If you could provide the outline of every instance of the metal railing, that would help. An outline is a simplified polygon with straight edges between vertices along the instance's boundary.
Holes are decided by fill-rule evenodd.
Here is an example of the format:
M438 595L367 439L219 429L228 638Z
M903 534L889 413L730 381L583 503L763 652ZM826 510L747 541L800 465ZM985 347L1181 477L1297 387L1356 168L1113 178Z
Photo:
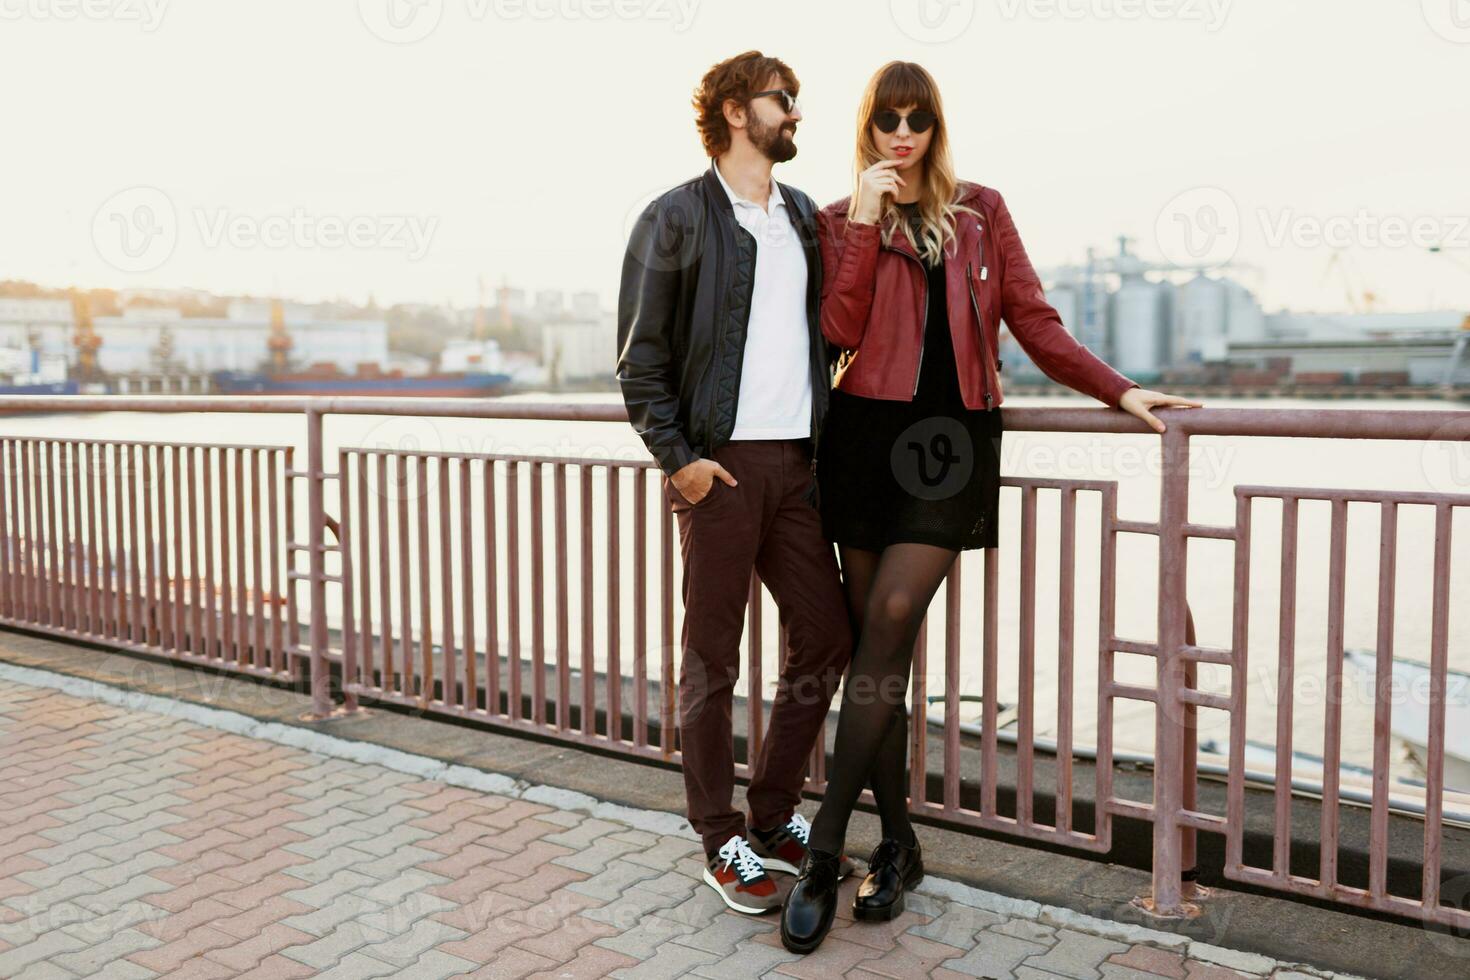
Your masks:
M1020 496L1017 649L999 649L1001 555L990 549L969 558L981 566L979 643L961 629L970 573L957 561L944 584L942 666L931 670L927 622L917 644L910 693L914 706L928 704L930 680L943 689L940 777L931 793L926 713L912 713L911 809L930 819L1105 853L1112 849L1115 816L1152 822L1152 893L1139 903L1159 915L1191 914L1197 832L1223 835L1227 879L1460 927L1470 926L1470 912L1441 901L1446 675L1448 670L1452 514L1470 506L1470 494L1236 486L1234 524L1191 523L1189 451L1195 437L1381 440L1458 443L1470 440L1470 412L1204 409L1167 413L1156 521L1120 520L1115 481L1006 477L1002 483ZM297 470L293 446L232 445L0 435L0 623L246 673L310 681L314 716L324 717L369 699L648 759L677 762L676 531L648 460L343 446L329 471L322 427L328 414L626 423L622 408L446 399L0 396L0 411L291 413L305 418L305 466ZM1331 507L1326 684L1341 688L1346 517L1350 502L1381 510L1369 874L1366 888L1338 880L1342 699L1326 708L1319 858L1315 877L1291 872L1291 806L1298 510L1305 500ZM1428 507L1434 512L1428 751L1421 886L1416 895L1391 894L1387 885L1391 682L1399 509ZM1244 860L1248 646L1254 503L1282 502L1273 853L1268 867ZM1074 826L1074 757L1079 504L1096 503L1097 727L1091 829ZM1055 820L1037 816L1038 494L1057 494ZM1229 645L1197 644L1186 598L1190 541L1225 541L1235 548ZM1155 711L1153 800L1127 800L1113 793L1113 712L1118 699L1150 703ZM1157 539L1156 634L1153 640L1117 635L1119 534ZM1227 801L1223 814L1199 810L1196 735L1200 707L1229 713ZM1129 416L1101 409L1006 408L1007 432L1136 434L1147 431ZM746 760L756 758L764 729L762 586L751 578L743 704ZM1014 813L998 805L1000 664L1012 654L1017 662ZM962 671L980 659L979 773L965 770L975 737L961 731ZM1118 682L1117 654L1153 658L1153 686ZM1229 671L1226 694L1198 688L1201 663ZM810 790L824 788L825 732L809 761ZM340 672L342 704L333 704L332 669ZM305 480L304 521L293 489Z

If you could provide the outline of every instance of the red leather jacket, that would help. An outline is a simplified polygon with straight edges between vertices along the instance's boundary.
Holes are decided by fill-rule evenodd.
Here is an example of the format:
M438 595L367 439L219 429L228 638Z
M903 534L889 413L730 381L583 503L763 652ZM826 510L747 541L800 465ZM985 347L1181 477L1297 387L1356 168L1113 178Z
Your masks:
M957 251L946 251L945 266L948 315L964 404L971 409L991 408L1003 403L997 360L999 320L1004 319L1017 341L1041 371L1057 382L1115 407L1121 394L1135 384L1094 355L1065 329L1056 310L1048 303L1004 200L995 189L960 181L959 201L983 215L956 214ZM817 216L824 271L820 326L825 337L844 351L835 376L838 389L855 395L892 400L912 400L918 382L926 306L927 277L922 262L904 235L896 231L889 246L881 246L878 226L847 222L848 197L826 206Z

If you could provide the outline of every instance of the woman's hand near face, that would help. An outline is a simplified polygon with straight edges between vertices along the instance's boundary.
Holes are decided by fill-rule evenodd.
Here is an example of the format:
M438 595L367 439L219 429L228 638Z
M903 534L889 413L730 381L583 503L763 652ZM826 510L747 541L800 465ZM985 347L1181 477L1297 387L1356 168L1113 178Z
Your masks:
M1165 432L1165 424L1152 413L1151 409L1165 407L1197 408L1202 406L1201 402L1138 387L1126 390L1119 400L1119 408L1141 419L1158 433Z
M855 194L857 199L854 221L865 224L876 224L882 213L882 198L884 194L896 194L905 183L895 169L902 161L898 159L882 159L860 173Z

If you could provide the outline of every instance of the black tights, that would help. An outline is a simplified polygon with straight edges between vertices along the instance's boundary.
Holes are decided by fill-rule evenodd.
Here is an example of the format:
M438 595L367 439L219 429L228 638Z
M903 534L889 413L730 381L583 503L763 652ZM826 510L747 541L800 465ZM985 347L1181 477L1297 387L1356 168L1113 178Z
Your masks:
M909 844L913 836L907 808L906 759L908 732L903 709L918 630L930 602L958 554L956 550L914 543L889 545L881 554L840 545L841 563L857 645L845 684L835 743L834 758L822 804L812 826L810 847L834 854L842 851L849 817L866 782L874 792L884 835ZM927 706L915 705L921 726Z

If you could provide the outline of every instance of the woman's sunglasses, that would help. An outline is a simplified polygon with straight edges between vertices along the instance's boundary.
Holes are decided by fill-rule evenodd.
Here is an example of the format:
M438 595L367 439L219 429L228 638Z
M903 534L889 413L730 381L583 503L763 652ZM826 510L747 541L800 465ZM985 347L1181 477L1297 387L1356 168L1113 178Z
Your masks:
M783 89L780 90L769 90L755 93L750 97L753 99L765 96L777 96L784 112L790 116L799 106L799 102L796 96Z
M922 133L930 129L937 121L936 113L920 110L914 111L904 116L893 110L884 110L874 114L873 121L880 131L886 134L890 134L896 131L901 121L906 117L910 130L916 133Z

